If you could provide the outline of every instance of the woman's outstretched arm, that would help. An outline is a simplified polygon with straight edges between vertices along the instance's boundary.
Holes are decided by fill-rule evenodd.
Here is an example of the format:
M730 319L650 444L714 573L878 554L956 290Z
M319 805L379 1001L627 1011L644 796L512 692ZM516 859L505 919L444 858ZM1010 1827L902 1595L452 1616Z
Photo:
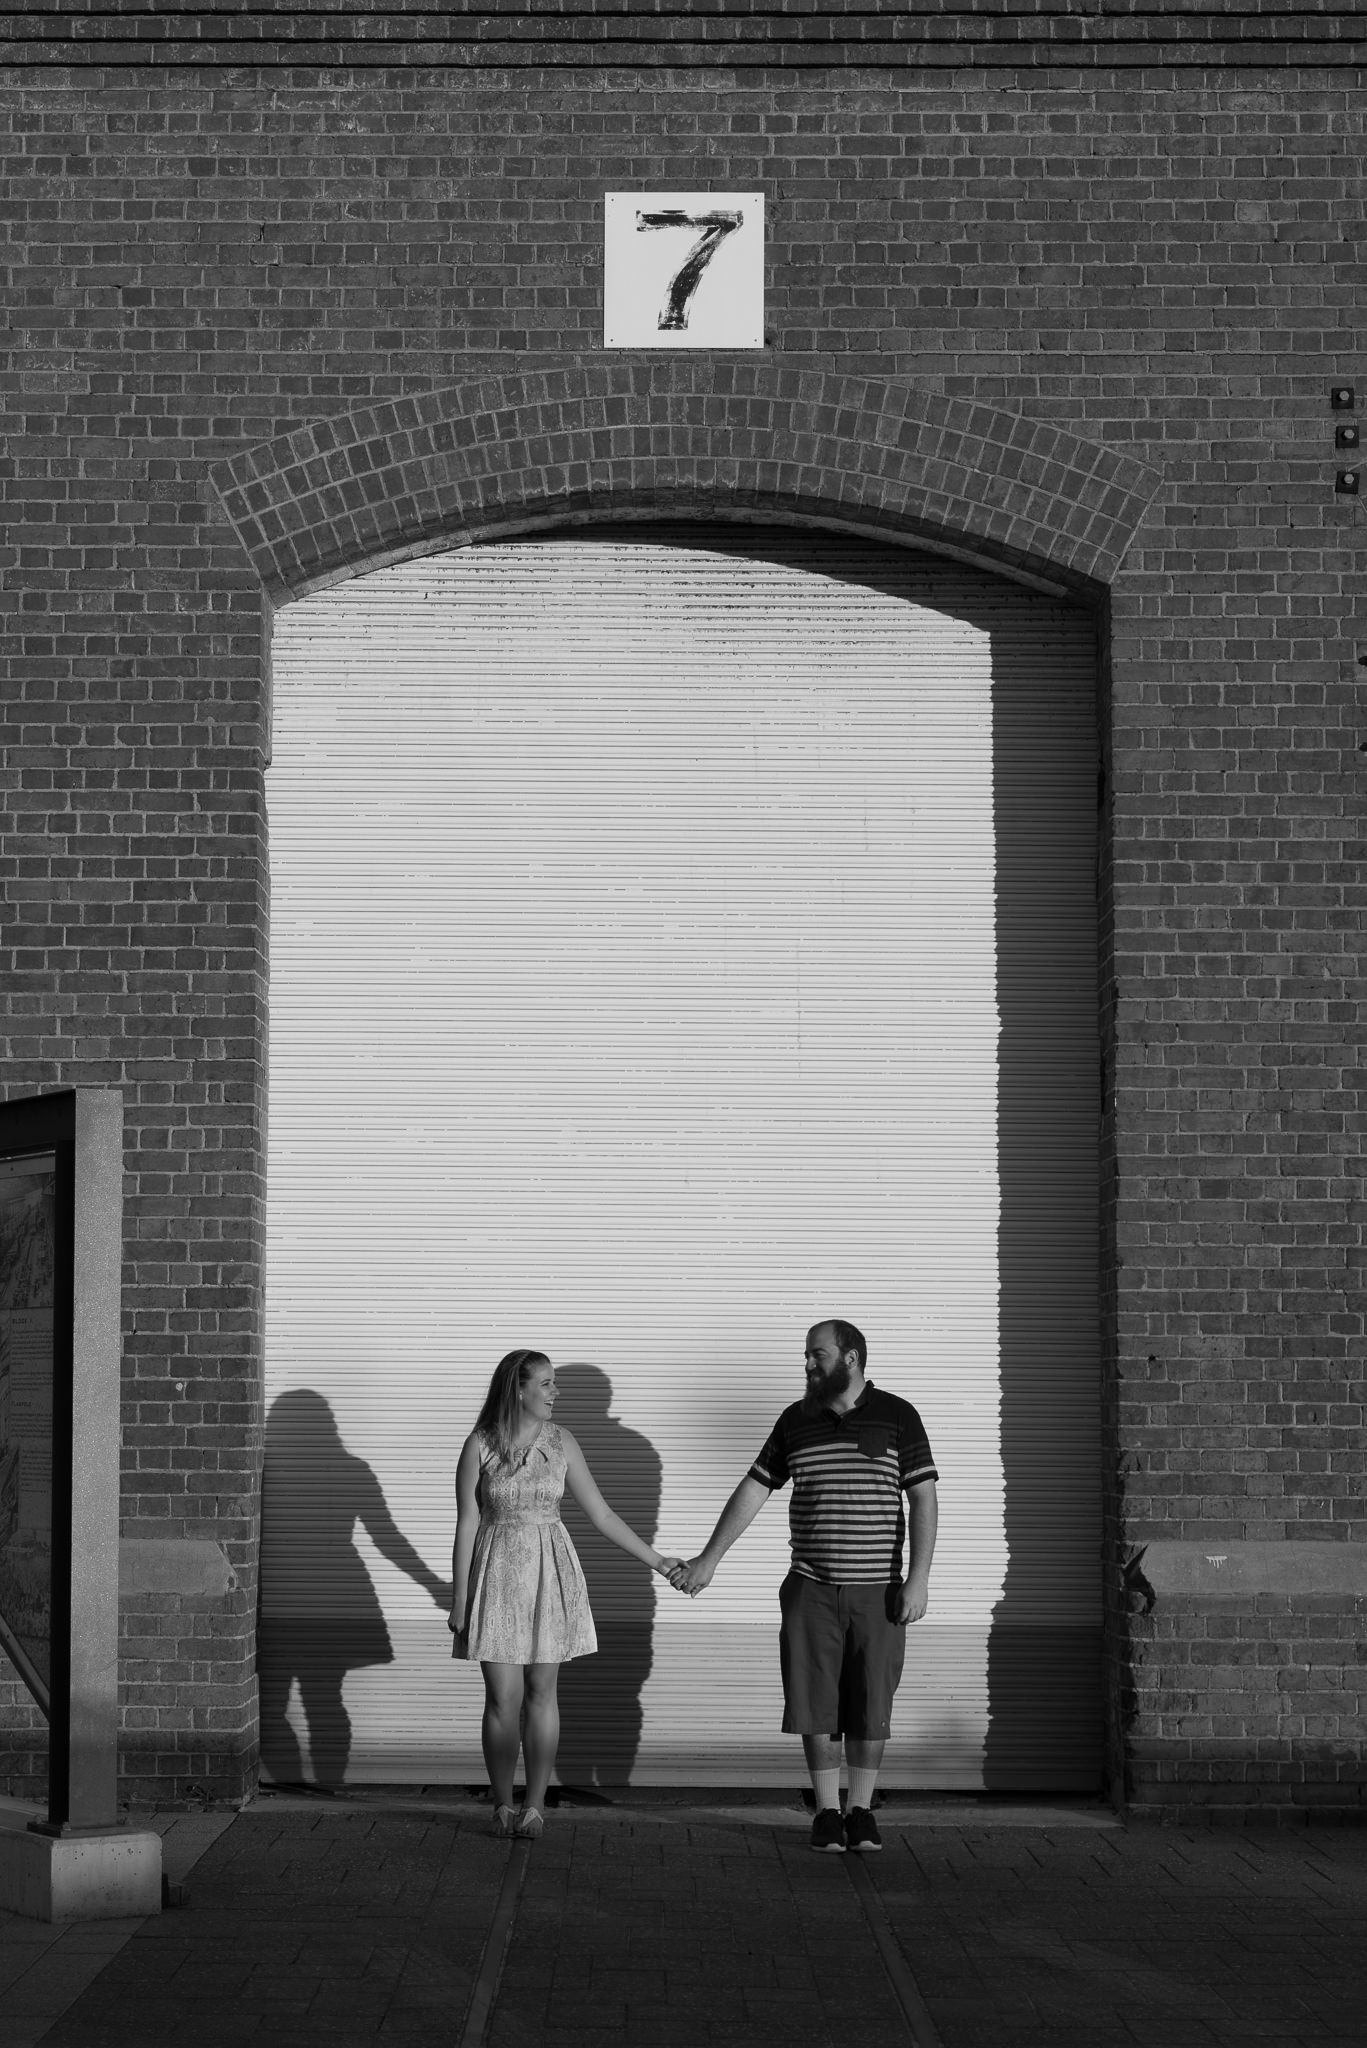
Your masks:
M682 1563L680 1559L665 1557L642 1540L607 1504L592 1477L581 1449L569 1431L562 1427L560 1433L567 1464L567 1482L571 1495L597 1531L624 1551L667 1576Z
M457 1636L466 1634L470 1568L479 1521L477 1486L479 1474L479 1445L477 1435L472 1432L462 1449L456 1473L457 1522L453 1545L452 1575L453 1585L449 1626Z

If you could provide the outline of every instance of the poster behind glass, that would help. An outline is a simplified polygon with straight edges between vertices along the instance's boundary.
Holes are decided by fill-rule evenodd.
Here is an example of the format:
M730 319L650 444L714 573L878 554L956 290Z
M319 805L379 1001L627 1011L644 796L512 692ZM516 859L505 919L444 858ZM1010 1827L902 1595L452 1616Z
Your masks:
M0 1638L16 1643L46 1687L51 1679L55 1204L55 1155L48 1153L0 1160L0 1624Z

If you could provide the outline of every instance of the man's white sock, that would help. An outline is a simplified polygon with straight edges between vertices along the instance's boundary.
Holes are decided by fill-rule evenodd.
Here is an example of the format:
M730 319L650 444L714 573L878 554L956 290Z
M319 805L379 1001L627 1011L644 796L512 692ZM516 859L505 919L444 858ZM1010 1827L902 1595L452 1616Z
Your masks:
M817 1812L839 1808L839 1790L840 1768L838 1764L833 1769L819 1770L809 1767Z
M848 1774L850 1807L870 1808L874 1794L879 1773L877 1769L857 1769L851 1766Z

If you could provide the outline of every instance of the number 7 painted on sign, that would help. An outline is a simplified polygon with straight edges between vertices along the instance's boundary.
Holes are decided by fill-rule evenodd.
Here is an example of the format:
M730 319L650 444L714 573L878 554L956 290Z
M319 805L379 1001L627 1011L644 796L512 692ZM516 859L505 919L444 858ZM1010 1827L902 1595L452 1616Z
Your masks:
M762 193L647 193L605 194L604 269L604 343L609 348L757 348L763 346L764 201Z
M696 215L677 208L651 212L637 212L637 230L676 229L703 230L670 281L664 305L657 323L659 331L687 329L689 303L701 280L703 273L724 237L738 230L743 225L744 213L716 211Z

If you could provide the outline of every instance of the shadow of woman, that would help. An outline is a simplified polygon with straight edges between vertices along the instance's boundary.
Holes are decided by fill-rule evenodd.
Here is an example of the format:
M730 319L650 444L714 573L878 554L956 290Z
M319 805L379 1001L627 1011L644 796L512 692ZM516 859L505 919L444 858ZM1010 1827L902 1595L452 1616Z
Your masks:
M655 1582L650 1569L598 1536L567 1495L562 1514L581 1558L589 1588L599 1646L598 1655L564 1664L559 1687L561 1726L557 1771L561 1787L570 1795L624 1786L630 1781L639 1748L643 1716L641 1694L652 1667ZM590 1364L572 1363L556 1368L556 1419L576 1437L606 1502L649 1544L655 1540L661 1498L662 1464L650 1441L611 1416L612 1385L606 1374Z
M393 1646L373 1583L352 1537L358 1521L383 1556L428 1592L439 1607L449 1608L452 1587L434 1574L396 1526L376 1476L365 1461L345 1450L329 1403L312 1389L296 1389L281 1395L271 1407L265 1434L258 1648L262 1764L276 1783L305 1783L300 1747L286 1715L291 1689L297 1680L308 1733L313 1783L331 1790L344 1782L351 1744L351 1724L342 1698L347 1671L393 1662Z

